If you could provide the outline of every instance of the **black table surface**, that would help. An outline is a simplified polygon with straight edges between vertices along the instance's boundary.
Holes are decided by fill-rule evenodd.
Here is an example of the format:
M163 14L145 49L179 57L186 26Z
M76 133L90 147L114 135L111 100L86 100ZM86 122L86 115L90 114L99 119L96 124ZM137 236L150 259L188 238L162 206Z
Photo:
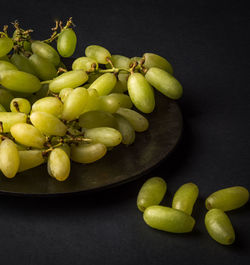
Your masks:
M90 44L98 44L107 48L114 54L123 54L130 57L140 56L145 52L154 52L167 58L173 65L176 76L184 86L184 95L179 102L184 118L184 129L182 141L174 153L150 174L134 182L112 189L93 194L53 198L23 198L0 195L0 264L38 265L99 264L145 264L204 264L250 264L250 208L249 203L240 209L228 213L236 232L236 242L231 246L221 246L209 237L204 225L205 208L204 201L207 196L216 190L230 186L241 185L250 190L250 142L249 137L250 127L249 46L250 42L249 31L250 27L249 10L246 5L247 1L142 1L83 1L14 1L10 0L1 2L0 15L0 25L11 23L17 18L24 27L34 28L33 38L46 39L55 19L64 19L73 16L78 37L78 44L75 56L84 55L84 48ZM179 186L187 182L194 182L199 186L200 194L193 212L196 223L193 233L179 235L153 230L144 223L141 212L137 211L136 200L139 189L146 179L156 175L163 177L168 183L167 195L162 204L170 206L173 194Z

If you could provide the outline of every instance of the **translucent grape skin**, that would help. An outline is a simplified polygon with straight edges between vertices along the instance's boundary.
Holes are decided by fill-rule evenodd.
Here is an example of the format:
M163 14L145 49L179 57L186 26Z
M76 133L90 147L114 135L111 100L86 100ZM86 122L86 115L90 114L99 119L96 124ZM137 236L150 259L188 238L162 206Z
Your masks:
M62 57L68 57L72 56L76 48L77 40L76 34L72 28L66 28L68 29L63 29L59 36L57 40L57 49L59 53Z
M197 186L193 183L187 183L183 185L176 191L176 192L173 198L172 204L172 208L180 210L190 215L192 214L193 207L198 196L199 190Z
M246 204L249 199L249 193L247 189L241 186L234 186L232 187L231 187L219 190L211 194L206 200L205 204L207 209L209 210L215 208L220 209L224 211L228 211L236 209L241 207Z
M70 160L67 154L63 149L59 148L56 148L52 150L49 156L48 161L47 168L48 166L48 173L57 180L60 181L64 181L69 177L70 171Z
M87 46L85 50L85 54L86 56L94 59L99 63L103 64L107 64L108 62L107 58L111 58L111 55L109 51L103 47L102 47L98 45L89 45L91 46Z
M81 69L87 72L91 72L98 69L98 65L97 61L92 58L86 57L80 57L73 61L72 68L73 70L77 70Z
M60 116L62 112L63 106L62 102L57 98L55 97L45 97L36 101L32 106L32 112L40 111L42 112L46 112L58 117Z
M153 228L164 231L174 233L187 233L192 231L195 224L195 220L189 215L184 212L171 208L163 206L155 205L154 206L150 206L145 209L143 216L144 220L146 224Z
M1 37L0 40L0 57L2 57L6 55L12 50L13 46L13 42L11 38L5 37Z
M23 113L4 112L3 112L0 112L0 119L1 127L0 131L4 132L5 133L10 132L10 129L14 124L19 123L26 123L27 117L27 115Z
M19 112L23 113L28 114L30 113L31 107L30 103L27 99L23 98L15 98L11 101L10 106L10 110L13 112Z
M89 97L88 95L88 100L84 109L82 113L85 113L91 111L98 110L99 108L99 96L98 92L94 89L87 89L88 93Z
M7 61L0 60L0 73L1 71L10 70L18 70L16 66L11 63Z
M0 168L2 172L7 178L14 178L18 170L20 162L19 154L15 143L11 140L7 138L6 138L1 142L0 147Z
M163 94L168 97L172 99L178 99L182 96L183 90L182 86L178 80L170 74L167 72L159 68L153 67L147 71L145 77L150 84Z
M88 80L88 76L85 71L81 70L75 70L73 71L69 71L60 75L52 80L53 81L49 84L49 88L52 92L57 93L59 93L62 89L67 88L74 88L78 87L83 84Z
M207 212L207 213L205 217L205 225L208 232L211 237L216 241L221 244L226 245L232 245L235 240L235 233L233 227L229 218L228 217L222 210L218 209L212 209Z
M38 166L44 163L45 161L44 157L43 156L42 150L20 150L22 151L18 151L19 155L20 161L18 172L22 172L27 170Z
M1 83L1 85L10 90L16 91L19 92L24 92L31 93L36 92L40 89L41 85L39 79L35 76L31 74L24 72L16 70L8 70L0 73Z
M109 95L105 96L101 96L99 99L99 109L103 111L111 113L115 113L119 108L120 107L118 99L114 97L109 97Z
M117 111L118 115L119 114L129 121L132 126L136 132L142 132L147 130L149 126L149 123L147 119L139 113L133 110L125 108L119 108Z
M49 135L60 136L64 136L66 133L67 129L66 125L55 116L51 114L45 112L35 111L37 112L32 112L30 116L31 123L41 132L46 135L51 136Z
M96 89L99 95L102 96L107 95L112 91L115 86L117 81L116 76L112 73L105 73L99 77L93 82L89 88L90 89L94 88L95 89Z
M132 126L125 118L120 115L116 113L114 114L113 114L116 120L117 126L118 131L121 133L122 137L122 142L123 144L128 145L132 144L135 140L135 131Z
M93 143L89 144L73 145L71 148L71 159L76 162L85 164L92 163L100 159L106 154L107 150L106 146L104 144L98 143Z
M129 76L128 81L128 92L131 99L136 108L145 113L150 113L154 110L155 104L154 92L153 89L142 74L138 73L133 73Z
M18 70L29 73L33 75L37 75L37 74L30 60L26 57L22 55L15 53L11 56L11 63L17 67L18 69Z
M38 129L31 125L26 123L17 123L10 128L11 135L14 137L17 142L23 145L36 148L41 149L43 148L46 141L46 139L45 137Z
M79 125L83 128L89 129L99 127L106 127L117 128L117 124L116 120L112 114L104 111L96 110L98 111L90 111L83 114L79 117Z
M109 98L114 98L117 102L119 105L119 107L128 108L132 108L133 104L129 96L124 94L118 93L112 93L107 96Z
M105 145L107 147L111 147L116 146L120 144L122 140L122 136L120 132L117 130L113 128L107 127L96 127L98 128L86 129L85 132L84 136L87 138L91 139L93 142L94 143L101 143Z
M153 177L149 179L143 184L143 185L140 190L137 197L137 206L140 211L144 212L147 207L160 204L165 194L167 189L167 185L164 179L163 179L159 177Z

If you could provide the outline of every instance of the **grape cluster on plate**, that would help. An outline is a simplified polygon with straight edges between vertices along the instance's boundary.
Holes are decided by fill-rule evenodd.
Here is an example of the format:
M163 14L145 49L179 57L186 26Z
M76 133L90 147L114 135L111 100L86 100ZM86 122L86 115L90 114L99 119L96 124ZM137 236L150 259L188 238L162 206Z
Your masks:
M120 55L111 55L107 49L97 45L90 45L85 50L85 56L77 58L72 65L72 69L67 69L63 62L61 57L71 57L76 49L77 38L73 28L71 17L63 27L62 22L57 22L49 39L41 41L37 40L32 40L30 34L33 30L23 30L17 22L13 23L15 30L11 39L8 35L8 27L4 26L3 32L0 32L0 169L7 178L13 178L17 172L21 172L47 162L48 172L51 176L60 181L66 180L70 173L70 159L79 163L91 163L103 157L107 151L121 143L129 145L135 141L135 132L142 132L148 129L148 120L137 111L130 109L133 107L143 113L149 113L153 111L155 106L154 88L171 99L179 99L182 94L182 85L174 78L171 64L161 56L151 53L146 53L141 57L130 58ZM56 50L51 44L56 40Z

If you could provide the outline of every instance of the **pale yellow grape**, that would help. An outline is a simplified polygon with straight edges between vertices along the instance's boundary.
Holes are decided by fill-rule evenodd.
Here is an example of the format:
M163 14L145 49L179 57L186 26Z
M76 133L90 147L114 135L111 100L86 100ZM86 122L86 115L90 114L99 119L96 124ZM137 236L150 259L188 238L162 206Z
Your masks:
M168 72L169 73L172 75L173 75L173 69L171 64L164 58L156 54L152 53L145 53L143 56L143 57L145 61L143 65L147 68L156 67Z
M92 143L90 144L72 145L71 150L71 159L76 162L81 163L92 163L100 159L106 154L107 150L106 146L104 144L100 143Z
M86 56L94 59L99 63L103 64L107 64L108 63L107 58L111 58L111 55L109 51L103 47L98 45L89 45L91 46L87 46L85 50L85 54Z
M66 133L67 129L66 125L55 116L49 113L36 111L37 112L32 112L30 116L31 123L39 130L44 134L49 136L51 135L60 136L64 136Z
M93 82L89 88L90 89L94 88L95 89L96 89L99 95L102 96L107 95L112 91L116 84L117 80L116 76L112 73L105 73L99 77Z
M75 89L71 88L64 88L60 91L59 96L62 102L65 102L67 97L68 97L68 95Z
M147 130L149 126L149 123L147 119L139 113L133 110L126 108L119 108L117 111L118 115L119 114L128 120L136 132L142 132Z
M58 117L60 116L62 112L63 106L62 102L57 98L55 97L45 97L36 101L32 106L32 112L38 111L50 113L51 114Z
M15 143L11 140L7 138L6 138L1 142L0 147L0 168L3 174L8 178L13 178L16 174L18 170L20 162L19 154Z
M45 136L41 133L38 129L31 125L26 123L18 123L14 125L13 125L10 130L11 134L15 139L17 142L23 145L31 147L39 148L39 149L43 148L46 140Z
M131 62L131 59L125 56L121 55L112 55L111 58L111 60L115 68L121 68L129 70ZM108 64L108 67L111 68L111 66L112 65Z
M44 156L43 158L42 150L21 150L23 151L18 151L20 160L20 164L19 167L18 172L22 172L29 169L36 167L44 163L45 161Z
M59 181L65 181L68 177L70 173L70 160L67 154L64 150L59 148L56 148L52 150L49 156L48 161L47 168L48 166L48 172L50 175L51 176Z
M3 133L10 132L10 129L14 124L19 123L26 123L27 117L27 115L23 113L5 112L0 112L0 124L1 122L0 132L5 132Z
M97 61L92 58L86 57L80 57L75 60L74 61L72 65L72 69L75 70L81 69L87 72L93 72L93 71L98 69L98 65Z
M15 98L11 101L10 106L10 110L13 112L19 112L23 113L28 114L30 113L31 107L30 103L27 99L23 98Z

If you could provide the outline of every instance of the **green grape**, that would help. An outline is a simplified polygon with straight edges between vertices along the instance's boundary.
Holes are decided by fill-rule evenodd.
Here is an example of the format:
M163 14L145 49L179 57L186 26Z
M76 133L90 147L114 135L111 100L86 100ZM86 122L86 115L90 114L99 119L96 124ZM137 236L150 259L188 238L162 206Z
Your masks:
M2 132L7 133L5 132L10 132L10 129L14 124L19 123L25 123L27 119L27 115L23 113L5 112L0 112L0 132Z
M20 150L22 151L18 151L20 160L20 163L19 167L18 172L22 172L27 170L38 166L44 163L45 161L42 150Z
M211 237L216 241L221 244L226 245L231 245L235 240L235 233L232 225L230 220L226 214L223 211L219 209L212 209L207 212L207 213L205 217L205 225L208 232Z
M154 206L150 206L145 209L143 216L144 220L146 224L153 228L164 231L175 233L187 233L192 231L195 224L195 220L189 215L184 212L171 208L163 206L155 205Z
M49 88L52 92L56 93L58 93L64 88L75 88L83 84L88 80L88 76L85 71L81 70L75 70L73 71L69 71L60 75L52 80L53 81L49 84Z
M63 106L62 102L57 98L55 97L45 97L36 101L32 106L32 112L40 111L42 112L46 112L58 117L60 116L62 112Z
M119 55L112 55L110 59L113 64L115 68L121 68L129 70L131 62L131 59L125 56ZM111 65L109 64L106 65L107 68L111 68Z
M170 63L164 58L156 54L152 53L145 53L143 56L143 57L145 61L143 65L145 65L143 66L149 69L149 68L156 67L161 69L173 75L173 69Z
M79 69L83 70L87 72L92 72L98 69L98 65L97 61L91 58L87 57L80 57L75 60L74 61L72 65L72 69L75 70L79 70Z
M0 39L0 57L2 57L6 55L12 50L13 46L13 42L11 38L5 37L2 36Z
M16 66L11 63L7 61L0 60L0 73L1 71L10 70L18 70Z
M205 204L207 209L209 210L215 208L216 208L220 209L224 211L228 211L236 209L243 206L245 204L246 204L249 199L249 193L247 189L241 186L234 186L232 187L231 187L219 190L211 194L206 200Z
M1 142L0 147L0 168L3 174L8 178L13 178L16 174L18 170L20 162L19 154L15 143L11 140L7 138L6 138Z
M23 43L23 47L25 51L33 52L32 51L31 46L31 42L29 41L24 41Z
M145 113L150 113L154 110L155 104L154 92L153 89L142 74L138 73L132 73L129 78L128 81L128 92L131 99L136 108Z
M198 186L193 183L187 183L183 185L176 191L172 203L172 208L180 210L190 215L192 214L193 207L195 202L197 199L199 191Z
M14 53L11 58L11 63L17 67L18 69L18 70L29 73L33 75L35 75L37 74L30 60L27 58L25 56Z
M147 72L145 76L145 77L149 83L166 96L172 99L178 99L182 96L183 90L182 86L177 79L175 79L172 75L165 71L159 68L151 67Z
M51 151L51 152L48 159L48 165L47 163L48 168L48 172L50 175L51 176L59 181L65 181L68 177L70 173L70 160L67 154L63 149L59 148L56 148Z
M132 144L135 140L135 131L131 124L122 116L116 113L114 114L113 114L116 120L117 124L117 128L120 133L121 133L122 137L122 143L126 145L128 145Z
M93 140L94 143L101 143L105 145L106 147L110 147L115 146L120 144L122 140L122 136L120 132L117 130L113 128L107 127L96 127L98 128L86 129L84 136L89 139Z
M127 87L127 83L129 75L130 74L126 73L120 72L118 75L118 79L114 88L112 91L114 93L122 93L126 92L128 88Z
M5 61L9 62L10 61L8 56L6 55L1 57L0 58L1 61Z
M114 113L118 110L120 106L119 105L119 101L116 99L118 98L106 96L101 96L99 99L99 108L100 110L112 113Z
M164 179L163 179L159 177L153 177L149 179L148 179L143 185L140 190L137 197L137 206L139 210L143 212L145 211L147 207L160 204L165 194L167 189L167 185Z
M71 28L66 28L68 29L63 29L59 36L57 40L57 49L59 53L62 57L68 57L72 56L76 48L77 38L75 33L73 29Z
M83 128L89 129L99 127L106 127L117 128L117 124L116 120L113 115L107 112L106 112L98 110L94 111L90 111L83 114L79 117L79 125Z
M106 154L107 150L106 146L104 144L100 143L93 143L89 144L73 145L71 148L71 159L76 162L81 163L92 163L100 159Z
M97 72L98 73L94 72L91 72L93 73L89 73L88 85L89 84L91 84L98 78L102 75L104 74Z
M31 107L30 103L27 99L23 98L15 98L11 101L10 106L10 108L12 112L19 112L23 113L28 114L30 113Z
M6 112L5 108L0 104L0 112Z
M79 88L75 88L68 96L65 101L63 105L62 115L62 119L65 120L70 121L75 119L79 117L83 111L85 107L88 100L88 90L82 87L77 87Z
M93 88L97 90L98 94L101 96L107 95L112 91L115 86L117 81L116 76L112 73L105 73L99 77L93 82L89 88Z
M142 58L140 57L133 57L129 60L131 60L131 63L135 62L139 63L140 62Z
M14 98L12 94L7 90L2 88L0 88L0 103L8 112L10 109L10 103L13 98Z
M60 62L60 57L56 50L50 45L41 41L33 41L31 45L32 52L49 61L56 66L58 66Z
M89 97L88 95L88 100L84 109L82 113L85 113L91 111L98 110L99 108L99 96L98 92L94 89L87 89L88 93Z
M88 57L95 59L98 63L102 64L106 64L108 63L107 59L112 57L109 51L103 47L102 47L98 45L89 45L91 46L87 46L87 48L85 50L85 55Z
M35 92L39 90L41 86L39 79L35 76L31 74L24 72L16 70L8 70L0 73L1 83L1 85L10 90L16 91L18 92L31 93Z
M67 128L62 121L61 121L55 116L49 113L37 111L36 112L32 112L30 116L31 123L39 130L44 134L49 136L52 135L59 136L63 136L66 134Z
M118 115L119 114L129 121L132 126L136 132L142 132L147 130L149 126L149 123L147 119L143 116L137 112L133 110L125 108L119 108L117 111Z
M71 152L71 148L68 144L64 143L62 145L57 148L59 148L63 150L68 156L70 159Z
M119 107L128 108L132 108L133 104L129 96L124 94L118 93L112 93L107 96L108 98L112 98L116 100L118 102L119 106Z
M69 95L74 89L72 88L64 88L60 91L59 96L60 98L63 103L67 100L66 99Z
M42 80L50 80L57 76L57 71L54 65L49 61L43 58L36 54L34 54L30 56L29 59L30 60L32 65L36 72L38 77Z
M14 125L13 125L10 130L11 134L15 139L17 142L25 146L27 146L41 149L42 148L43 148L46 141L46 138L38 129L31 125L26 123L18 123Z

